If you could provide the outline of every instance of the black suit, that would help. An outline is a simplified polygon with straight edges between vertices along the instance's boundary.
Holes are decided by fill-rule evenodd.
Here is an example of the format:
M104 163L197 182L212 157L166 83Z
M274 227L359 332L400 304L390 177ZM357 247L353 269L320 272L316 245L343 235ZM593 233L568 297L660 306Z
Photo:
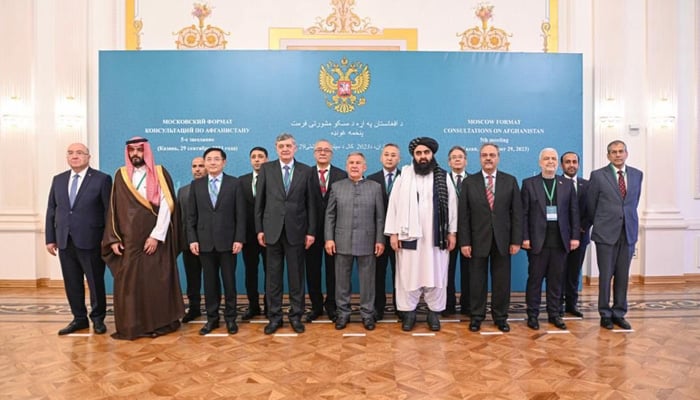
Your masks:
M386 305L386 282L387 264L391 263L390 267L392 272L392 305L396 310L395 295L395 286L396 266L395 251L388 245L389 241L386 237L386 245L383 253L376 259L375 278L375 300L374 307L378 316L383 316ZM386 180L383 168L375 173L368 176L367 179L372 180L381 184L383 196L385 215L387 210L390 192L387 189ZM400 175L400 169L396 168L393 172L394 173L393 180Z
M333 316L336 310L335 297L335 276L334 257L324 253L324 233L325 213L333 183L348 177L346 172L334 166L330 166L327 175L327 189L324 195L321 191L318 167L314 166L312 170L312 177L311 185L316 204L319 205L316 232L316 239L310 248L306 250L306 277L309 296L313 313L321 315L324 306L329 316ZM327 295L324 302L322 290L322 265L325 257L325 279Z
M522 245L522 206L517 179L512 175L497 171L495 178L494 211L490 210L485 191L486 185L482 171L467 177L463 182L459 200L458 219L458 242L460 247L471 246L472 250L470 265L470 303L472 320L482 321L485 317L488 286L488 273L490 261L492 284L492 316L495 322L507 320L510 302L511 264L510 245Z
M246 292L250 308L255 311L259 310L258 269L259 271L260 257L262 257L263 269L263 273L266 273L266 253L264 248L260 246L257 240L257 233L255 229L255 199L252 188L253 173L252 172L240 177L241 185L245 201L246 211L246 242L242 252L245 269L245 282Z
M459 258L460 272L460 285L461 289L460 300L460 308L462 314L469 314L470 303L469 300L469 259L462 254L460 249L457 245L449 254L448 275L447 289L446 310L451 313L456 309L456 277L457 261ZM459 198L461 194L461 185L457 187L453 172L448 172L449 182L455 186L455 190ZM462 184L468 175L466 171L462 171Z
M74 173L71 169L55 176L50 189L46 214L45 229L45 240L47 245L53 243L57 245L67 298L75 320L87 322L88 316L85 302L84 275L87 280L90 291L90 301L91 305L90 320L103 322L106 312L106 301L104 277L105 264L101 257L100 245L105 225L106 215L109 205L112 180L110 176L88 166L72 207L69 200L69 181Z
M567 254L566 264L563 282L562 298L561 303L565 310L572 310L577 309L579 281L583 263L587 247L590 242L590 235L591 219L587 211L587 198L588 180L581 178L576 178L576 191L578 199L580 222L580 244L578 248L572 251Z
M523 240L531 242L528 252L529 267L526 293L527 313L530 317L538 318L541 300L542 284L545 277L547 281L546 288L547 310L550 319L559 316L562 283L565 266L566 255L570 250L570 241L580 239L580 221L576 193L571 181L559 176L547 181L540 174L524 180L522 186L523 220ZM556 206L556 220L548 220L547 206ZM551 200L547 196L546 190L550 192Z
M305 245L306 235L316 236L318 206L312 193L312 184L313 175L311 167L295 160L289 187L285 192L281 163L278 159L263 164L258 175L257 192L255 207L255 218L256 232L264 234L267 252L266 290L268 317L271 323L280 322L282 318L282 306L284 263L286 259L288 277L290 302L289 319L299 321L304 310L304 287Z
M178 190L177 197L177 201L179 206L180 216L179 220L186 222L182 224L181 247L187 286L187 294L189 305L189 313L199 313L201 306L202 266L199 257L191 253L187 236L187 221L189 206L189 198L191 185L185 185Z
M188 240L190 244L195 242L199 242L199 252L202 265L204 281L205 303L208 322L217 322L219 318L220 297L219 274L223 283L225 300L224 318L228 322L234 321L236 317L236 289L235 274L237 255L232 253L234 242L245 243L245 205L239 179L225 174L220 174L221 181L215 206L211 201L209 191L209 176L197 179L191 185L188 215Z

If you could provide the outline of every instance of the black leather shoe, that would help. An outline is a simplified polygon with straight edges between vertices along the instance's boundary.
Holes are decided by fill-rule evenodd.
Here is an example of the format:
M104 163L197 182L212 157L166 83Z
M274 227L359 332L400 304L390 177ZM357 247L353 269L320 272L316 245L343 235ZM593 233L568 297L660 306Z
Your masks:
M305 327L303 323L299 320L290 320L290 324L295 333L302 333L305 331Z
M510 331L510 327L507 321L503 320L498 320L500 321L495 321L495 324L499 330L506 333Z
M579 318L583 318L583 313L581 312L576 308L569 308L565 310L567 311L566 312L574 316Z
M328 317L328 319L332 321L336 321L337 317L337 313L335 308L329 308L325 310Z
M89 328L89 324L87 320L85 321L80 321L72 320L67 326L62 329L58 331L58 335L67 335L75 332L79 330L87 329Z
M201 312L197 311L192 311L185 314L182 319L182 323L187 323L196 319L201 316Z
M335 327L336 330L340 330L345 329L348 321L345 318L341 317L336 318Z
M613 324L618 326L621 328L626 330L630 330L631 329L631 325L623 318L614 318L616 317L612 318L612 322Z
M233 321L228 321L226 322L227 330L229 334L236 334L238 331L238 326L235 320Z
M208 322L200 329L199 334L202 335L206 335L210 333L215 329L219 328L219 322L217 321L210 321L212 322Z
M612 330L614 328L613 323L611 318L602 317L600 321L600 326L606 329Z
M261 314L261 309L258 307L251 307L253 308L248 308L248 310L242 315L241 319L244 320L248 320L252 319L256 316Z
M309 313L308 313L305 318L305 321L310 323L311 322L319 318L322 314L322 312L319 312L313 311Z
M427 317L427 322L428 326L431 331L439 331L441 327L440 325L440 321L438 317L438 313L431 311L429 311Z
M273 334L281 327L282 327L283 323L282 321L271 321L265 326L264 330L264 334L268 335Z
M448 317L453 315L457 313L455 307L448 307L440 313L444 317Z
M95 334L102 334L106 333L107 329L104 323L104 321L100 320L97 320L93 321L93 330Z
M416 321L416 311L414 310L415 311L402 312L403 316L402 323L402 330L405 331L410 331L414 328Z
M567 329L566 325L562 319L561 317L557 316L553 317L548 317L548 322L552 324L556 327L560 329L565 330Z
M384 319L384 313L382 312L375 312L375 321L379 321Z
M375 329L375 327L376 327L374 318L364 318L363 321L362 320L365 329L370 331Z
M528 316L527 321L527 326L532 329L535 330L539 330L540 326L539 325L538 318L533 316Z
M480 320L472 319L470 322L469 326L469 330L472 332L477 332L480 330L481 322Z
M412 310L414 311L402 311L401 314L403 315L403 319L401 321L401 329L406 332L413 330L413 327L416 326L416 310Z

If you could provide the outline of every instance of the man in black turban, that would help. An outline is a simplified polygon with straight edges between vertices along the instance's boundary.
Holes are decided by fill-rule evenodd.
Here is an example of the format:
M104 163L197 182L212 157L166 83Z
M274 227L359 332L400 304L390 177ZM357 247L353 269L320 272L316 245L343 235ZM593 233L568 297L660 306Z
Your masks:
M412 330L416 321L416 307L422 294L429 308L427 320L429 328L434 331L440 330L439 313L445 309L449 255L449 251L455 247L457 223L457 196L453 185L447 185L447 176L445 170L439 167L434 156L438 149L438 144L433 138L419 137L409 142L409 151L413 158L413 165L403 167L400 176L395 180L388 207L384 234L390 236L390 245L396 253L397 264L396 275L396 302L398 310L404 313L402 328L405 332Z

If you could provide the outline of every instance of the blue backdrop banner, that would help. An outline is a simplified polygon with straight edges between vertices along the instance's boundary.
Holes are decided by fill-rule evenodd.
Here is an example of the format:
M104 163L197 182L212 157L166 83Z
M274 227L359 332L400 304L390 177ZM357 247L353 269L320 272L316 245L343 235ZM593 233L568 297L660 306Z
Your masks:
M410 162L406 144L416 136L431 136L441 144L436 159L447 169L447 150L456 145L466 148L468 155L467 169L470 173L479 171L478 148L485 141L499 144L501 151L500 170L513 174L520 180L538 173L538 152L545 147L582 153L582 58L580 54L444 52L304 51L102 51L100 55L100 168L110 174L124 164L124 141L133 136L146 136L154 149L156 163L164 165L172 175L176 189L191 182L190 161L209 147L222 147L228 154L226 173L237 176L250 172L249 151L254 146L265 146L275 159L274 138L283 131L294 134L298 145L297 160L314 165L313 146L318 139L328 139L334 147L333 164L344 169L346 155L361 150L368 158L368 174L380 170L379 155L383 144L390 142L400 145L403 165ZM512 285L513 291L524 291L527 277L527 261L522 250L513 260ZM245 293L243 262L239 259L237 277L239 293ZM107 276L108 292L112 287L112 278ZM183 288L184 274L180 266ZM354 291L358 290L355 276Z

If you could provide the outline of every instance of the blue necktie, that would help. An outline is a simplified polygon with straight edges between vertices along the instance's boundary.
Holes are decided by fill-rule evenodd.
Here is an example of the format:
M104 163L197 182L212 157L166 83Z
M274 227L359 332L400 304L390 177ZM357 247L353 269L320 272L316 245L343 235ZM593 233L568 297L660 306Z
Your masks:
M390 194L393 184L393 173L391 172L387 174L387 181L386 190L387 194Z
M212 205L215 206L218 195L218 190L216 184L219 178L215 178L210 181L209 190L210 197Z
M77 192L79 179L79 175L75 174L71 183L71 185L69 193L69 199L71 208L73 207L75 199L76 199Z
M290 167L287 165L286 164L283 168L285 172L284 173L283 181L285 192L286 193L288 192L290 184Z

